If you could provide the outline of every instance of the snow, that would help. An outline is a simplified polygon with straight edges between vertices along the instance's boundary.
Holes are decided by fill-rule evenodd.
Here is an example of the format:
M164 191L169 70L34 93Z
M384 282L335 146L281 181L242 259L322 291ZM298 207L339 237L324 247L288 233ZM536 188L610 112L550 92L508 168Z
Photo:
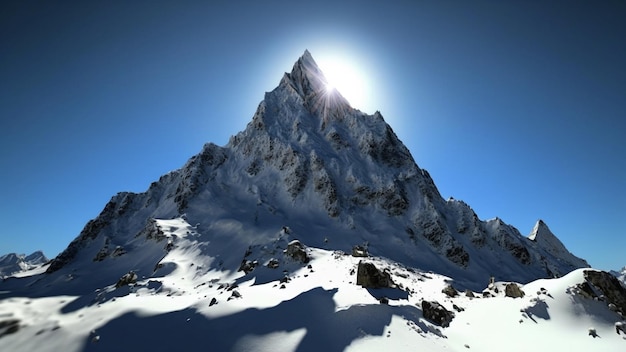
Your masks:
M48 260L41 251L36 251L30 255L11 253L0 256L0 278L14 276L19 276L24 274L24 272L31 270L37 270L38 273L41 268Z
M162 260L176 264L177 268L160 278L145 278L128 287L115 288L114 284L84 296L14 297L0 299L0 320L19 319L20 330L0 337L0 341L8 351L46 350L87 351L113 350L132 351L137 349L158 351L173 348L185 349L204 346L218 350L247 351L293 351L314 350L377 351L381 349L403 351L419 349L433 351L461 351L465 350L488 351L503 345L509 351L596 350L617 351L626 347L625 337L615 334L615 323L619 321L618 315L608 309L606 303L577 296L573 288L584 280L582 268L558 279L541 279L521 286L526 295L522 298L504 297L504 282L495 282L500 291L492 298L469 298L463 293L452 299L440 291L454 281L447 277L410 268L381 257L356 258L344 253L316 248L307 248L311 258L309 264L285 263L288 279L282 289L280 280L258 283L256 279L275 269L260 267L248 274L216 271L199 272L189 264L203 261L202 254L194 249L193 233L187 233L189 226L182 218L157 221L169 229L165 236L178 237L179 245ZM388 270L399 289L367 289L356 285L355 269L360 260L366 260ZM448 328L438 327L425 319L420 308L421 300L435 300L451 311L455 305L461 308ZM388 304L381 304L376 297L381 292L390 298ZM587 333L592 326L600 338L593 338ZM210 306L209 301L215 297L219 303ZM127 332L131 332L126 340L118 337ZM234 291L240 292L240 297L232 299Z
M379 113L368 115L350 108L342 97L324 95L324 77L307 51L275 90L266 94L250 124L224 147L208 143L180 169L164 175L144 193L121 192L113 197L97 218L89 222L67 249L49 264L15 274L0 282L0 343L3 350L20 351L132 351L136 350L301 351L364 351L424 349L434 351L494 350L494 346L507 346L507 350L562 350L549 344L559 341L570 351L624 349L626 341L613 331L620 317L605 304L578 296L574 286L584 281L581 269L587 263L568 252L543 223L529 240L501 219L482 221L465 202L442 199L427 171L420 169ZM396 287L372 289L356 285L357 265L362 259L389 273ZM421 302L436 301L456 315L448 328L440 327L424 318ZM518 281L527 295L521 298L504 297L504 286L510 281ZM449 285L461 291L472 290L477 299L461 295L451 299L441 291ZM350 256L355 245L367 248L368 258ZM307 260L285 250L299 242ZM491 276L498 280L489 290L495 297L481 298ZM588 336L590 326L600 338ZM561 275L560 279L536 279Z

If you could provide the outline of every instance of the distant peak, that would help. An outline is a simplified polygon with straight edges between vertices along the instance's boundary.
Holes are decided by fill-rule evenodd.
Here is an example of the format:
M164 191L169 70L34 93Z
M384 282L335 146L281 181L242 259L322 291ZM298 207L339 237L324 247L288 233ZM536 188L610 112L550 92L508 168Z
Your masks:
M538 236L539 237L543 237L550 236L555 237L547 225L543 220L539 219L535 224L531 233L528 237L531 240L536 241Z

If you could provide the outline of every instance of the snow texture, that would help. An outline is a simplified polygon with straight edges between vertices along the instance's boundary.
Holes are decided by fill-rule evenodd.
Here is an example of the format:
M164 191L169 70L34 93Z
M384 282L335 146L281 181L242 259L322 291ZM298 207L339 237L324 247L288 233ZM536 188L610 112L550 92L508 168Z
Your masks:
M0 284L0 344L12 351L49 350L81 351L198 349L246 351L369 350L415 350L493 350L489 347L517 341L509 350L546 350L541 338L563 337L568 350L619 350L626 342L611 330L621 317L601 302L579 296L573 286L586 281L580 269L589 265L569 252L541 220L528 238L498 218L483 222L465 202L442 198L428 172L420 168L379 112L369 115L352 108L338 92L325 90L325 78L307 50L272 92L266 93L250 123L223 147L208 143L180 169L162 176L143 193L122 192L112 197L98 217L90 221L64 251L38 271L6 278ZM370 263L390 278L388 287L369 288L356 285L359 261ZM443 328L423 318L422 301L434 302L456 316ZM514 299L503 295L508 282L520 283L525 296ZM441 292L449 285L466 294L451 297ZM601 339L588 338L587 330L592 324Z

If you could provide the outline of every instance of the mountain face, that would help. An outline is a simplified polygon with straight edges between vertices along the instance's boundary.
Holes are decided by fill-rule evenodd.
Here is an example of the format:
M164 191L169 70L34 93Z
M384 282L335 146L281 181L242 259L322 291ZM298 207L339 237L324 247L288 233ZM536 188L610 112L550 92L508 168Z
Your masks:
M610 273L614 276L626 287L626 266L619 271L611 271Z
M37 251L29 255L12 253L0 256L0 277L5 277L40 266L49 261L41 251Z
M165 236L173 230L162 226L167 219L183 219L199 245L195 248L205 259L203 270L240 270L243 262L259 259L263 251L257 249L275 245L280 238L298 239L307 246L350 252L354 246L365 247L370 254L389 258L404 265L434 271L451 277L461 286L476 289L484 288L490 278L526 282L539 278L560 276L588 264L570 253L540 220L528 238L498 218L486 221L480 220L470 206L461 201L442 198L428 172L420 168L379 112L369 115L352 108L338 92L326 89L325 79L308 50L282 78L277 88L267 93L245 130L232 137L224 147L208 143L180 169L164 175L143 193L122 192L112 198L98 217L88 222L77 238L50 263L46 277L36 284L51 287L62 276L71 274L74 280L64 283L64 290L79 290L84 284L73 283L88 279L93 287L102 287L131 271L142 277L151 277L162 265L161 261L178 243L180 236Z

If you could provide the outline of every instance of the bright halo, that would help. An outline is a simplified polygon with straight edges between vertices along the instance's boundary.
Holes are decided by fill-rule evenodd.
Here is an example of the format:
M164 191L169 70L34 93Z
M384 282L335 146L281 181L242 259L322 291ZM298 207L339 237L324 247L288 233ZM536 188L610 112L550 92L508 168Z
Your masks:
M326 91L330 91L337 90L354 108L363 109L367 104L367 83L364 74L359 69L356 63L352 63L347 60L337 56L315 58L327 81Z

